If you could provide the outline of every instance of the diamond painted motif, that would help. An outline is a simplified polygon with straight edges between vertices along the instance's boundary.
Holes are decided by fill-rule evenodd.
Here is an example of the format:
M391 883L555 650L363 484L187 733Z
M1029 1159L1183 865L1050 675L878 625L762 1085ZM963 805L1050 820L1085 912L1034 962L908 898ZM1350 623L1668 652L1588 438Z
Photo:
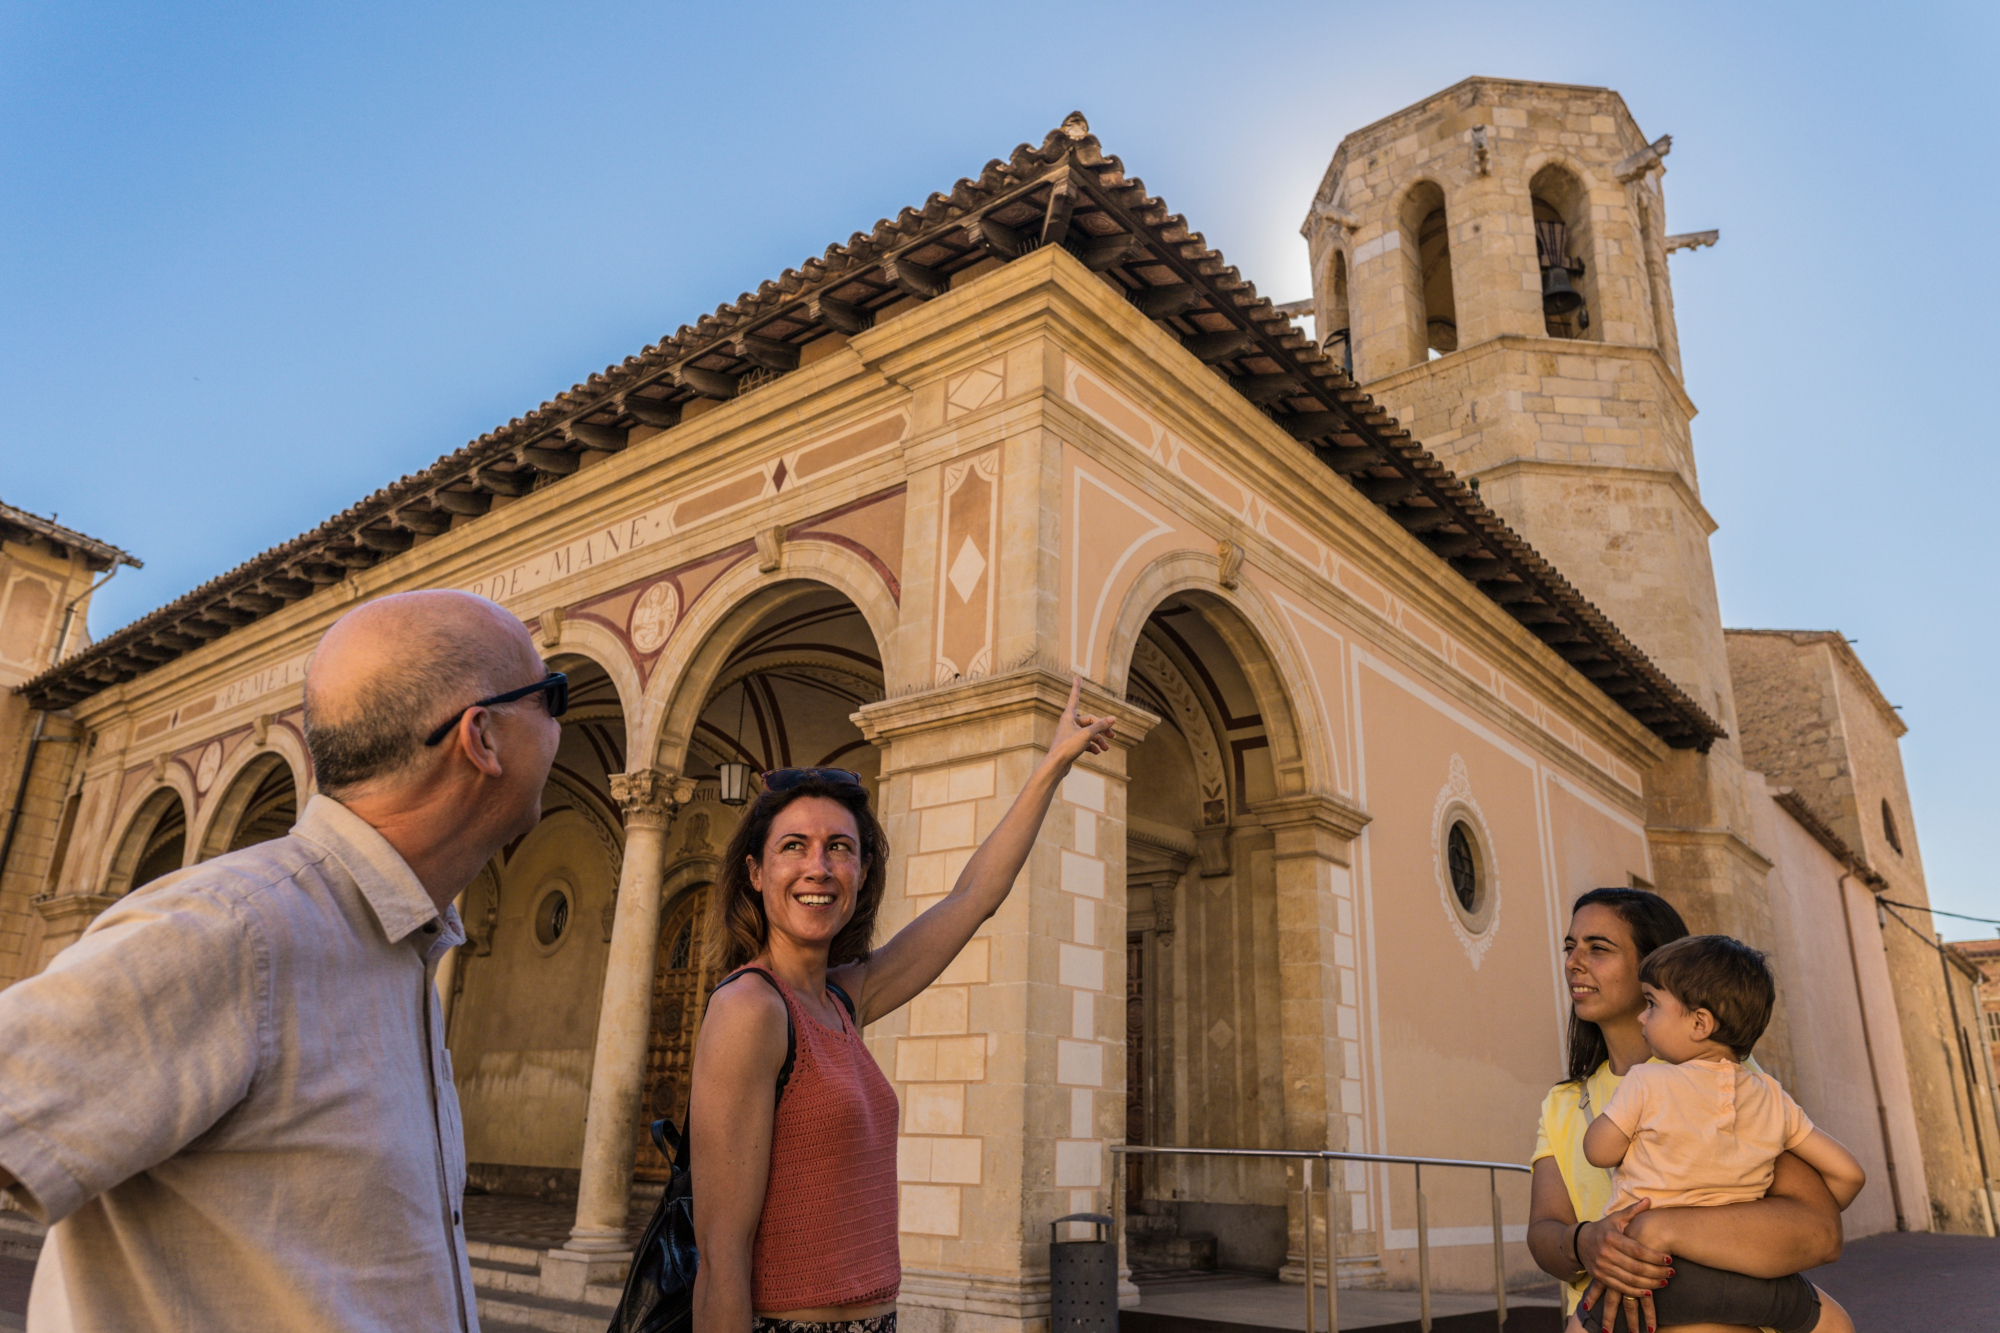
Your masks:
M773 485L774 491L781 491L784 484L787 473L785 462L781 459L778 463L773 475Z
M977 410L1003 397L1005 381L1004 375L995 370L982 367L970 370L947 381L947 419Z
M963 603L969 600L988 564L969 535L964 541L947 574L948 579Z

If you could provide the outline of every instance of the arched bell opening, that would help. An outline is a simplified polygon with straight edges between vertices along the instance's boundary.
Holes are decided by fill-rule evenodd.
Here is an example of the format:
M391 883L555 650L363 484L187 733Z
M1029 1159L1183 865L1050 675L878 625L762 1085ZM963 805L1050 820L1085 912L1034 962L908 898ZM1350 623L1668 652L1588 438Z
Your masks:
M1530 183L1530 189L1546 335L1566 339L1602 340L1602 323L1592 312L1598 308L1598 289L1588 195L1583 184L1572 172L1554 163L1537 170Z
M1280 1012L1277 896L1269 834L1256 823L1255 807L1282 794L1274 752L1296 753L1289 707L1273 695L1277 671L1236 611L1213 598L1183 592L1153 610L1135 644L1127 681L1128 697L1163 719L1132 751L1127 792L1127 1131L1130 1141L1163 1145L1276 1148L1286 1146ZM1134 1270L1185 1266L1186 1244L1161 1247L1159 1237L1214 1237L1222 1266L1277 1270L1285 1264L1288 1188L1283 1167L1272 1162L1184 1159L1151 1163L1128 1174L1126 1207L1140 1222L1127 1235Z
M204 860L285 836L298 818L299 802L296 782L289 761L280 753L267 753L252 760L239 772L224 793L202 841L198 860Z
M686 712L668 731L688 736L684 755L662 756L661 765L697 780L693 799L678 811L667 841L662 915L654 971L652 1020L634 1172L640 1181L665 1181L669 1165L653 1145L647 1126L657 1117L685 1123L693 1051L707 997L722 976L710 963L712 888L721 874L720 854L736 830L743 807L723 804L722 765L743 764L751 771L746 795L754 800L764 772L786 767L839 767L858 772L873 798L879 797L880 756L850 717L856 710L885 696L881 650L861 610L845 596L819 584L798 583L761 591L737 615L726 617L692 661L673 707Z
M1408 255L1406 285L1413 341L1410 359L1412 364L1457 350L1459 344L1448 213L1443 190L1427 180L1414 186L1404 200L1402 216L1404 254Z
M500 851L459 900L468 938L451 978L449 1034L464 1121L469 1180L474 1190L568 1201L575 1198L601 999L624 846L622 815L611 795L610 775L626 771L624 710L614 682L596 661L573 654L551 658L550 667L569 675L569 706L543 798L541 820L531 832Z
M1348 273L1348 260L1345 251L1336 248L1328 258L1322 285L1324 312L1318 323L1318 330L1323 348L1328 356L1335 358L1351 377L1354 371L1352 325Z
M155 791L141 805L120 841L103 889L111 897L119 897L183 866L185 859L187 827L186 807L179 792L169 786Z

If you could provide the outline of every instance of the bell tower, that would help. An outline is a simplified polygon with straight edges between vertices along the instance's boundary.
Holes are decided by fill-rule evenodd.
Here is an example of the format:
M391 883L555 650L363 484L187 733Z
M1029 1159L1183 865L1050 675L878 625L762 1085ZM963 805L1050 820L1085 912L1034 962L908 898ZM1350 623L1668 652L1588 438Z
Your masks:
M1360 383L1586 594L1708 712L1734 733L1735 713L1708 541L1715 527L1700 498L1668 271L1669 251L1714 238L1666 236L1662 179L1669 138L1648 139L1614 90L1474 77L1346 137L1336 151L1303 229L1312 253L1316 324L1330 354L1347 360ZM1678 749L1648 777L1649 836L1656 886L1687 913L1691 926L1770 943L1764 859L1752 845L1739 745L1732 734L1705 753Z

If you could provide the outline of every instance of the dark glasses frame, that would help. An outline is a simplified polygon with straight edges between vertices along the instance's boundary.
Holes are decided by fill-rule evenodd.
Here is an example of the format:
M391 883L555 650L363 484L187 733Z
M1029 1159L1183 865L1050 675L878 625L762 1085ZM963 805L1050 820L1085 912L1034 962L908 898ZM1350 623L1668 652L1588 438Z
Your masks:
M531 685L476 701L461 710L427 737L423 743L425 747L434 747L443 741L471 709L509 703L537 694L546 694L545 703L551 717L560 718L567 710L568 679L564 672L552 672L542 680Z
M841 768L796 767L769 770L760 775L765 790L778 791L788 790L804 782L815 779L841 785L851 785L865 788L861 775L855 771Z

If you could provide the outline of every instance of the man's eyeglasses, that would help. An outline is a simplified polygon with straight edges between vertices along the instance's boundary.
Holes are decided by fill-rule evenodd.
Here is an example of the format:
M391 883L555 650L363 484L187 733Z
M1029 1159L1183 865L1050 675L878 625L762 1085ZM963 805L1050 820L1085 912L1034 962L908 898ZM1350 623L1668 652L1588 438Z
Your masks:
M836 785L863 786L861 775L854 771L840 768L809 767L805 768L784 768L767 771L762 776L763 785L767 790L782 791L790 789L808 781L821 781Z
M537 683L477 701L469 705L429 735L423 743L427 747L434 747L444 740L472 708L490 706L512 702L536 694L543 694L549 716L559 718L566 712L568 683L566 674L556 671Z

